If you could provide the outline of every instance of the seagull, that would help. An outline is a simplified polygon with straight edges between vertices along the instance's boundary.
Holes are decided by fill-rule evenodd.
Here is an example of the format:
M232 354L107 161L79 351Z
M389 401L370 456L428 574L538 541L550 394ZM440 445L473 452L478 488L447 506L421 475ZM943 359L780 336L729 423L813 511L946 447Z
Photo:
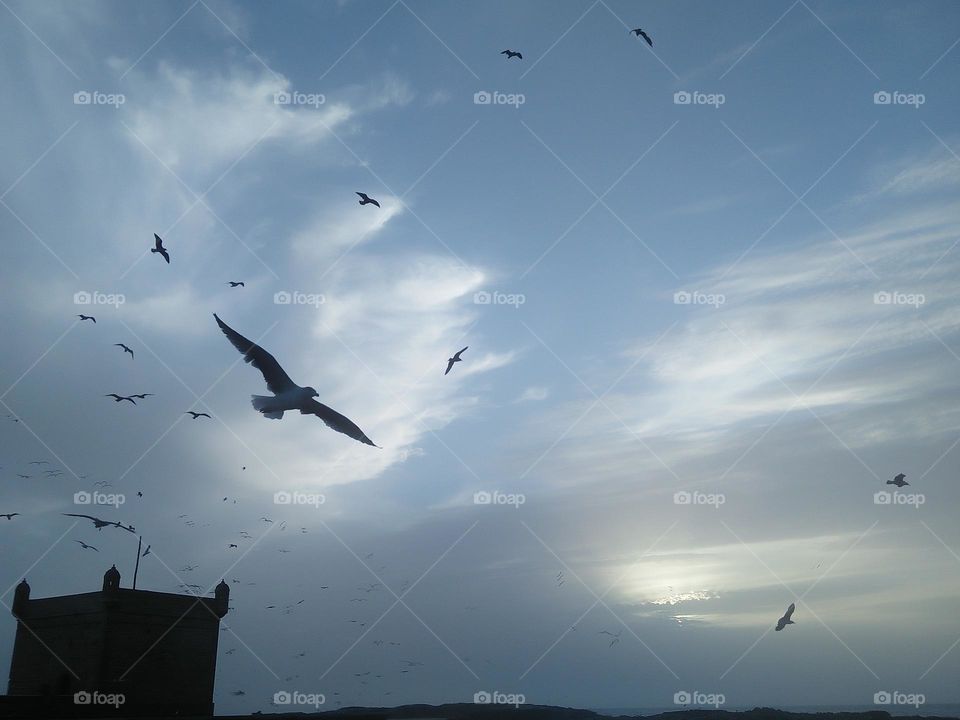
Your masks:
M359 202L360 205L372 204L379 208L381 207L378 201L370 197L366 194L361 192L355 192L361 198Z
M115 343L114 346L122 347L124 351L125 352L130 354L133 360L134 356L134 353L129 347L122 343Z
M242 281L228 281L228 285L229 284L231 288L241 287L245 287L245 283Z
M455 363L462 361L461 355L464 351L468 349L468 345L456 353L452 358L448 358L448 364L444 375L447 375L451 370Z
M91 549L98 552L100 551L95 547L91 545L89 545L80 540L79 540L74 541L80 544L81 544L82 548L85 549Z
M195 421L198 417L204 417L211 418L211 416L204 412L200 412L188 411L183 414L190 414Z
M17 477L24 479L29 479L33 477L31 475L17 474Z
M155 233L154 235L155 239L155 247L151 249L151 253L158 253L163 256L167 263L170 264L170 257L168 251L163 246L163 242L161 238Z
M0 514L0 517L3 517L7 519L7 520L11 520L13 517L21 515L20 513L12 513Z
M49 461L43 460L45 461L31 461L27 463L30 465L34 465L49 464Z
M312 399L320 395L313 387L299 387L292 381L273 356L262 348L241 335L222 322L218 316L214 314L217 324L234 347L243 354L246 362L250 363L261 372L269 390L274 393L273 397L252 395L252 406L267 418L280 419L286 410L299 410L301 414L312 414L324 421L327 426L362 443L377 447L363 432L358 426L346 417L326 406Z
M142 554L141 557L146 557L149 553L150 555L151 545L148 544L147 548L145 550Z
M130 397L125 396L121 396L115 393L105 395L105 397L113 397L115 400L115 402L120 402L125 400L130 402L136 406L136 402Z
M129 397L135 398L144 399L148 396L152 396L155 394L149 393L143 393L141 394L134 394Z
M85 320L89 320L96 324L96 317L80 314L76 316L79 318L81 322Z
M233 548L238 548L238 545L236 544L231 543L228 545L228 549Z
M640 28L636 28L630 31L630 32L638 37L642 37L648 44L651 48L653 45L652 41L648 34Z
M888 480L885 484L892 484L898 487L902 487L910 484L905 480L905 476L903 473L899 473L893 480Z
M792 615L795 610L795 604L791 603L783 617L778 620L775 630L780 631L790 624L796 624L791 620Z
M93 521L95 528L101 531L103 527L112 526L126 530L131 533L135 533L135 528L132 526L125 526L118 522L110 521L106 521L92 516L81 514L62 513L62 515L87 519Z
M500 54L506 55L508 60L513 59L511 58L516 57L522 60L524 58L520 52L516 52L508 49L501 52Z

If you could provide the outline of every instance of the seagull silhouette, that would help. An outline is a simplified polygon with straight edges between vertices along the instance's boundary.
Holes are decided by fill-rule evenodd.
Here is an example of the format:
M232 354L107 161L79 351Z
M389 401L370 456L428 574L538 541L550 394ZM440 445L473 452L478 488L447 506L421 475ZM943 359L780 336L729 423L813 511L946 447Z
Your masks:
M91 320L96 325L96 321L95 317L81 314L80 314L76 316L81 320L81 322L85 320Z
M511 58L516 57L522 60L524 58L520 52L516 52L508 49L501 52L500 54L506 55L508 60L513 59Z
M464 351L468 349L468 345L456 353L452 358L448 358L448 364L444 375L447 375L451 370L456 362L461 362L462 360L461 356Z
M131 533L135 533L135 528L132 526L125 526L118 522L111 521L107 521L91 516L83 514L79 514L61 513L65 516L88 519L92 521L97 530L102 530L103 527L111 526L126 530Z
M245 283L241 281L228 281L228 283L232 288L241 287L245 287Z
M267 418L282 419L284 411L299 410L301 414L312 414L323 420L327 426L360 442L377 447L363 432L359 427L345 416L314 400L319 394L313 387L301 387L295 384L271 354L224 324L215 313L215 320L224 334L234 347L243 354L246 362L251 364L261 372L269 390L275 394L271 396L252 396L253 407Z
M151 545L148 544L147 548L145 550L142 554L141 557L145 557L149 554L150 554L151 549Z
M115 343L114 346L117 346L123 348L124 352L128 353L130 354L132 359L134 358L134 353L129 347L122 343Z
M7 519L7 520L11 520L13 517L21 515L20 513L14 512L16 513L12 513L0 514L0 517L3 517Z
M187 411L183 414L190 414L195 421L198 417L206 417L212 419L210 415L204 412Z
M155 247L151 249L151 253L158 253L165 259L168 264L170 263L170 257L167 249L163 247L163 242L159 235L154 234L155 240Z
M136 402L132 399L132 396L128 397L129 396L121 396L115 393L111 393L104 396L107 397L113 397L115 400L115 402L120 402L125 400L130 402L136 406Z
M82 548L85 549L91 549L95 551L99 552L98 548L95 547L91 545L89 545L80 540L79 540L74 541L80 544L81 544Z
M651 48L653 45L652 41L648 34L640 28L636 28L630 31L630 32L638 37L642 37L648 44Z
M885 483L894 485L898 487L902 487L910 484L905 480L905 476L903 473L899 473L893 480L889 480Z
M372 204L379 208L380 206L379 202L374 199L370 198L367 194L360 192L355 193L361 198L359 202L360 205Z
M783 617L778 620L775 630L780 631L790 624L794 624L791 618L793 613L795 610L795 604L791 603Z

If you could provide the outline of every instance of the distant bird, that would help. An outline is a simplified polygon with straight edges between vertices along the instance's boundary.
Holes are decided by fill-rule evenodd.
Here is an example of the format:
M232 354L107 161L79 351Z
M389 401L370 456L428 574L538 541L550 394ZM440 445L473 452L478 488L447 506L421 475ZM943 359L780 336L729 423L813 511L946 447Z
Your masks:
M444 375L447 375L449 373L456 362L461 362L462 358L461 356L464 351L468 349L468 345L456 353L452 358L448 358L448 364Z
M115 343L114 346L117 346L123 348L124 352L125 352L130 354L133 359L134 357L134 353L129 347L122 343Z
M147 548L144 551L141 556L141 557L145 557L149 554L150 554L151 549L151 545L148 544Z
M378 201L370 197L366 194L358 191L355 193L361 198L359 202L360 205L372 204L379 208L381 207Z
M524 58L520 52L516 52L508 49L501 52L500 54L507 56L508 61L514 57L516 57L522 60Z
M228 281L228 285L229 284L231 288L241 287L245 287L245 283L242 281Z
M271 525L274 521L264 516L265 517L261 517L261 520L267 523L271 523Z
M648 44L651 48L653 45L652 41L648 34L640 28L636 28L630 31L630 32L638 37L642 37Z
M113 397L115 400L115 402L120 402L125 400L130 402L136 406L136 402L132 399L132 396L121 396L115 393L111 393L104 396L107 397Z
M34 465L49 464L49 461L44 460L42 461L31 461L27 464Z
M232 693L232 695L237 696L244 696L246 693L242 690L237 690Z
M791 603L783 617L778 620L775 630L780 631L790 624L796 624L791 620L792 615L795 610L795 604Z
M151 249L151 253L158 253L165 259L168 264L170 263L170 257L167 249L163 247L163 242L161 238L156 234L154 234L155 240L155 247Z
M155 394L151 393L143 393L141 394L132 394L131 397L135 398L144 399L148 396L152 396Z
M195 421L198 417L203 417L212 418L208 413L202 412L187 411L183 414L190 414Z
M80 540L76 540L75 542L79 543L82 547L84 549L91 549L98 552L100 551L95 547L91 545L89 545Z
M231 548L238 548L238 545L232 543L228 545L228 549Z
M22 479L29 479L33 477L30 475L21 474L17 474L17 478L18 477Z
M273 397L252 395L252 406L267 418L280 419L286 410L299 410L301 414L313 414L320 418L330 428L365 444L377 447L356 424L343 415L312 399L320 395L313 387L299 387L292 381L273 356L262 348L241 335L222 322L218 316L214 314L217 324L234 347L244 355L245 361L251 364L261 372L269 390L274 393Z
M597 634L603 634L611 636L613 638L607 647L611 647L619 642L622 630L615 634L605 631L601 631Z
M80 321L89 320L96 324L96 318L92 316L82 315L84 314L80 314L76 316L81 319L80 320Z
M118 522L111 521L107 521L91 516L83 514L78 514L62 513L62 515L67 516L88 519L93 522L96 529L100 530L104 527L111 526L126 530L131 533L135 533L135 528L132 526L125 526Z
M894 485L898 487L902 487L910 484L905 480L905 476L903 473L899 473L893 480L889 480L885 483Z
M139 491L136 493L139 498L142 498L143 496L143 495L142 491Z
M0 517L3 517L7 519L7 520L11 520L13 517L21 515L20 513L14 512L16 513L12 513L0 514Z

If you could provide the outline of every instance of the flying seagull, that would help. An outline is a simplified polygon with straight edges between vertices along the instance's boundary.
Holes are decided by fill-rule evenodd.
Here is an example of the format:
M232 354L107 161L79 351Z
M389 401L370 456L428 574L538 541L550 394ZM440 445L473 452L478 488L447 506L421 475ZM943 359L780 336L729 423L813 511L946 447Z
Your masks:
M16 513L12 513L0 514L0 517L3 517L10 521L14 516L18 516L21 514L14 512Z
M76 316L81 319L80 320L80 321L89 320L96 324L96 320L95 317L81 314L80 314Z
M134 353L129 347L122 343L115 343L114 346L117 346L123 348L123 351L130 354L132 359L134 358Z
M372 204L379 208L381 207L378 201L370 197L366 194L361 192L355 192L361 198L359 202L360 205Z
M461 356L464 351L468 349L468 345L456 353L452 358L448 358L448 364L444 375L447 375L449 373L456 362L461 362L462 360Z
M154 234L155 240L155 247L151 249L151 253L159 253L165 259L168 264L170 263L170 257L167 249L163 247L163 242L161 238L156 233Z
M651 48L653 45L652 41L648 34L640 28L636 28L630 31L630 32L638 37L642 37L648 44Z
M75 540L81 545L83 549L91 549L98 552L100 551L95 547L91 545L89 545L80 540Z
M241 287L245 287L245 283L242 281L228 281L228 283L232 288Z
M125 526L118 522L111 521L107 521L91 516L83 514L78 514L62 513L62 515L67 516L88 519L92 521L97 530L102 530L103 527L111 526L126 530L131 533L135 533L135 528L132 526Z
M902 487L910 484L905 480L905 476L903 473L899 473L893 480L888 480L885 484L892 484L898 487Z
M136 402L130 397L125 396L121 396L115 393L111 393L104 396L107 397L113 397L115 400L115 402L120 402L125 400L130 402L136 406Z
M206 417L212 419L210 415L204 412L187 411L183 414L190 414L195 421L198 417Z
M794 624L791 618L793 613L795 610L795 604L791 603L783 617L778 620L775 630L780 631L790 624Z
M280 419L286 410L299 410L301 414L313 414L323 420L327 426L360 442L377 447L363 432L359 427L346 417L313 399L320 394L312 387L300 387L292 381L273 356L262 348L241 335L222 322L218 316L214 314L215 319L220 328L234 347L244 355L245 361L251 364L261 372L267 385L273 396L252 396L252 406L267 418Z
M511 58L516 57L522 60L524 58L520 52L516 52L508 49L501 52L500 54L506 55L508 60L513 59Z
M145 550L141 556L141 557L145 557L149 554L150 554L151 549L151 545L148 544L147 548Z

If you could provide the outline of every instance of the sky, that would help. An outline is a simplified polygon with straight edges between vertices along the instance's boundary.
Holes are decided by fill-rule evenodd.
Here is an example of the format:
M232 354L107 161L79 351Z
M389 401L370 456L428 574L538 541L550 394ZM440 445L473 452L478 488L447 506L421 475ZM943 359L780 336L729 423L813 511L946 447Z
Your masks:
M14 585L26 576L36 597L95 591L114 562L130 587L138 538L61 514L78 511L134 525L152 554L141 560L137 588L203 594L225 578L232 594L219 645L215 701L218 713L270 711L277 691L324 695L322 707L472 701L478 692L577 707L674 707L677 696L729 706L873 705L877 692L935 703L960 702L960 527L956 522L960 433L960 247L960 6L955 2L628 2L624 0L456 3L425 0L312 2L0 1L0 239L0 512L21 514L0 522L0 611L8 613ZM357 423L382 449L362 445L299 413L268 421L249 406L265 383L218 331L212 313L274 354L293 379ZM0 674L7 675L16 622L0 620ZM115 494L116 506L77 504L76 492ZM134 406L103 395L153 392ZM795 625L772 631L792 601ZM445 377L446 359L466 345L463 360ZM149 252L158 232L172 262ZM355 191L366 192L382 206L359 206ZM654 46L628 32L641 26ZM900 472L911 485L887 485Z

